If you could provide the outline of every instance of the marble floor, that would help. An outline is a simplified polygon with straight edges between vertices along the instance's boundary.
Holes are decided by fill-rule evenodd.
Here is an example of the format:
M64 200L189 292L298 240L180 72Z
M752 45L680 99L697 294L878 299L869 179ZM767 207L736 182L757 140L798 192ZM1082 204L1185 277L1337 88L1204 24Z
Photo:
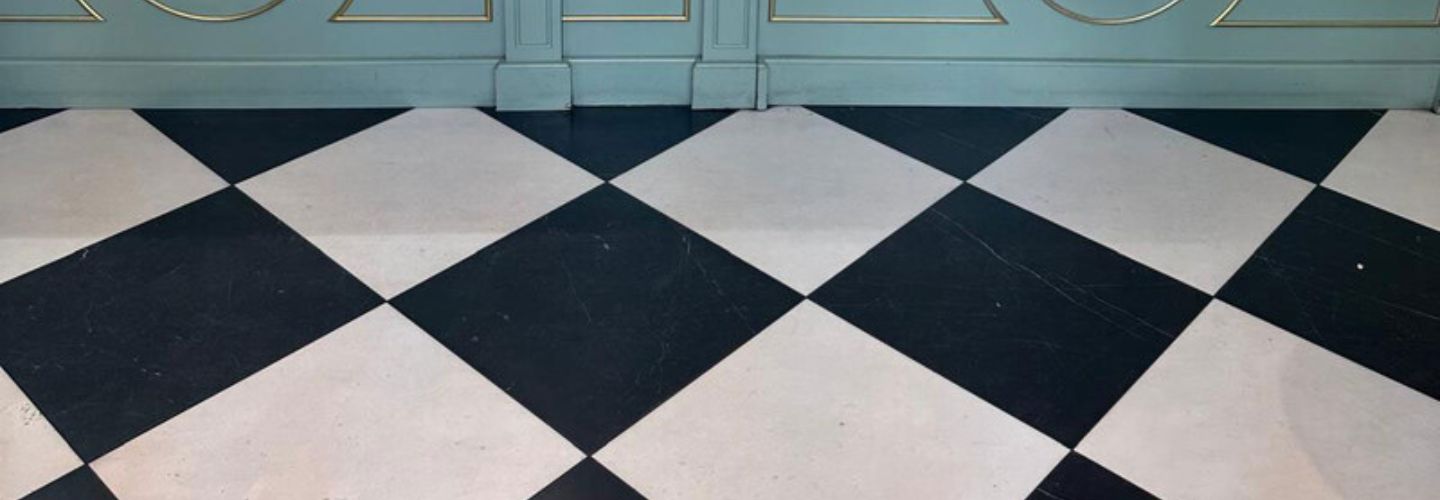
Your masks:
M699 112L676 108L593 108L551 113L501 113L477 109L287 110L0 110L0 500L19 499L1073 499L1429 499L1440 491L1440 119L1419 111L1251 111L792 107L758 112Z

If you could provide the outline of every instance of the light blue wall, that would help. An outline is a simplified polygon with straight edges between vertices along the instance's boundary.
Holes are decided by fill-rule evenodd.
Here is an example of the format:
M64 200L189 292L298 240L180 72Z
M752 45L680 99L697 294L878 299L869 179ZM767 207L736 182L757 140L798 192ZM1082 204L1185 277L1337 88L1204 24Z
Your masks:
M337 22L344 0L5 0L0 3L0 106L263 106L496 105L505 109L557 109L572 105L689 104L699 107L752 107L770 104L926 104L1087 106L1428 107L1435 105L1440 75L1440 0L839 0L491 0L353 0ZM212 22L273 3L274 9L229 22Z

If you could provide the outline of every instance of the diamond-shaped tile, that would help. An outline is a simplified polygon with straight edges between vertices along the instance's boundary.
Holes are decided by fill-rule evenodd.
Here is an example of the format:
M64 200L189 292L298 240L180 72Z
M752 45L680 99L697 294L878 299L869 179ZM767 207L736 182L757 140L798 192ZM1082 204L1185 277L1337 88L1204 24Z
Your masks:
M886 499L907 498L1019 498L1029 492L1066 452L1064 447L899 354L821 308L806 301L598 453L596 458L649 497L781 499L808 498Z
M585 451L594 451L773 321L801 298L793 291L608 184L537 220L392 301L402 312Z
M802 108L777 108L766 112L741 112L617 179L615 184L803 293L813 290L915 215L958 185L959 181Z
M1218 296L1248 312L1440 400L1440 321L1440 233L1321 187L1309 196L1221 291Z
M1163 498L1274 498L1327 499L1356 498L1417 499L1433 497L1440 486L1440 403L1332 354L1217 300L1200 316L1081 443L1079 452Z
M57 109L0 109L0 134L8 130L54 114L61 111Z
M525 499L584 457L569 443L391 308L384 305L95 461L96 472L122 498L200 498L242 496L257 498L387 498L440 499L467 498Z
M391 297L420 282L600 183L598 179L516 134L479 111L469 108L413 110L315 153L251 179L239 187L384 296Z
M544 112L505 112L485 111L510 127L603 179L613 179L652 157L714 124L729 115L731 111L709 111L693 110L687 107L582 107L566 111Z
M1059 115L1064 110L1048 108L1006 108L922 107L810 107L816 112L960 179L967 179L994 161Z
M93 459L302 346L378 304L381 299L233 187L190 204L0 286L0 364L84 459Z
M1317 184L1327 176L1385 112L1370 110L1175 110L1154 109L1132 111L1153 121Z
M587 458L530 499L532 500L644 500L643 496L592 458Z
M1205 305L1209 296L966 184L905 226L815 293L810 298L912 358L1067 445L1076 443Z
M1113 110L1070 110L972 179L972 184L1209 293L1219 289L1313 186L1303 181L1127 113Z
M83 464L45 417L6 374L4 370L0 368L0 498L9 499L22 497Z
M1440 231L1440 161L1440 115L1428 112L1405 110L1396 110L1387 113L1381 120L1325 181L1325 186Z
M108 488L95 474L89 466L82 466L29 495L22 500L115 500L115 496Z
M1057 465L1028 498L1028 500L1154 500L1155 497L1080 454L1071 452Z
M254 109L250 110L140 110L139 114L162 132L229 182L237 183L363 130L401 113L401 109Z
M0 282L6 281L123 230L224 187L225 183L130 111L67 111L0 134Z

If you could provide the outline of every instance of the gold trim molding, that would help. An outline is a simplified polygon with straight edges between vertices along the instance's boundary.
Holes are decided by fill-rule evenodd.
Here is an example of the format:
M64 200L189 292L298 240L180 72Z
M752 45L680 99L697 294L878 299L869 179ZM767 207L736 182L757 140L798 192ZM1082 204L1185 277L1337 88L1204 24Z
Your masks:
M1428 20L1250 20L1235 20L1229 18L1243 0L1232 0L1226 8L1209 26L1214 27L1243 27L1250 28L1257 27L1280 28L1419 28L1440 27L1440 3L1437 4L1435 17Z
M86 13L85 15L0 15L0 22L102 22L106 19L98 13L86 0L75 0Z
M840 16L807 16L779 15L777 11L778 0L769 0L769 10L768 21L778 23L857 23L880 24L982 24L1003 25L1008 24L1007 20L994 5L993 0L983 0L984 4L989 12L991 17L862 17Z
M346 0L330 18L329 22L400 22L425 23L491 22L493 18L493 0L484 0L483 9L483 14L477 15L377 15L349 14L349 10L355 0Z
M691 17L691 0L681 0L682 6L682 11L680 15L666 14L644 14L622 15L588 14L566 15L562 16L562 21L567 22L688 22Z
M1098 25L1120 25L1136 23L1150 19L1162 14L1177 5L1184 0L1170 0L1164 4L1151 10L1130 16L1118 17L1094 17L1076 12L1062 5L1055 0L1043 0L1043 2L1053 10L1067 17L1084 23Z
M260 6L250 10L232 14L216 15L201 14L190 12L175 8L166 4L161 0L144 0L148 3L173 16L195 21L206 22L233 22L248 19L266 13L286 0L271 0Z

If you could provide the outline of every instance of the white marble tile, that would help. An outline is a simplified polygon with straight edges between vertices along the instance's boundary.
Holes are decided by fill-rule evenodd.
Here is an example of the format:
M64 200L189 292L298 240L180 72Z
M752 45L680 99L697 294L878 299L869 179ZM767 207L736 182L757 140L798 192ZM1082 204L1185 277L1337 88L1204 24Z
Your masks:
M511 398L387 305L375 310L98 459L92 466L119 498L144 499L245 498L287 498L526 499L583 458L583 454Z
M777 108L762 112L740 112L621 176L614 183L795 289L808 294L924 209L960 184L958 180L802 108Z
M1440 487L1440 403L1221 302L1214 301L1081 443L1077 450L1146 489L1166 499L1433 499Z
M1207 292L1215 293L1314 186L1300 179L1120 110L1070 110L970 180L973 184L1160 271Z
M1322 184L1327 187L1440 231L1440 115L1424 111L1394 110L1387 113Z
M240 188L381 294L389 298L441 271L600 183L596 178L475 109L428 109L411 111L242 183Z
M816 305L804 302L596 454L596 458L647 497L656 500L695 498L793 499L1024 498L1065 454L1066 448L902 355Z
M0 369L0 499L19 499L84 464L41 413L15 384L4 371Z
M0 282L6 281L226 186L225 182L174 143L130 111L71 110L0 133Z

